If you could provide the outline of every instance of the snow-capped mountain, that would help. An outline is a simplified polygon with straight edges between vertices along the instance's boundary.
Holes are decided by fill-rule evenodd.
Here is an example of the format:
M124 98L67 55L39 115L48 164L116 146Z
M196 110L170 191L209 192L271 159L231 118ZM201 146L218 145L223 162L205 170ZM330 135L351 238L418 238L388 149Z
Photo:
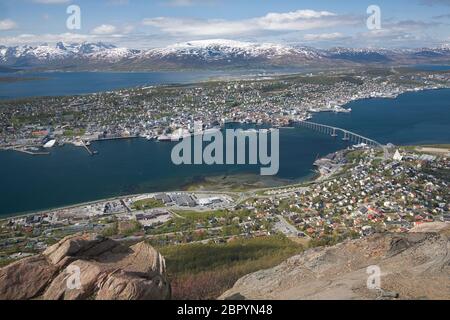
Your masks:
M92 70L151 70L193 68L267 67L274 66L302 66L306 65L333 66L341 64L393 63L397 62L406 63L417 63L450 60L450 49L449 45L436 48L405 49L337 48L322 50L296 45L285 45L269 43L257 43L218 39L180 43L161 48L145 50L134 50L103 43L64 43L60 42L53 46L45 44L37 46L22 46L10 47L0 46L0 67L24 68Z
M403 48L397 49L375 48L341 48L343 47L328 49L323 55L331 59L335 59L346 60L359 63L368 63L372 62L376 63L403 62L426 62L427 59L450 59L450 49L444 45L436 48L418 48L410 49Z
M254 43L229 40L215 39L174 44L166 47L147 50L133 50L100 43L67 44L60 42L53 47L46 44L34 47L28 46L6 47L0 47L0 65L18 67L59 67L63 65L71 65L90 66L99 64L103 66L108 63L115 63L117 68L125 68L138 69L142 68L149 69L187 67L218 66L222 65L227 66L273 63L282 65L283 61L296 64L321 59L321 55L316 51L310 48L288 46L269 43Z
M164 48L158 48L144 51L136 56L131 63L128 65L133 68L141 67L146 68L151 68L158 65L162 68L215 68L250 67L269 66L292 65L304 65L321 59L322 58L315 50L271 43L256 43L219 39L194 41L171 45Z
M193 41L184 43L180 43L163 48L150 50L143 54L147 56L170 57L195 57L200 58L206 61L213 61L222 59L243 58L262 58L273 59L290 55L300 55L311 59L320 57L315 52L295 48L278 44L268 43L254 43L220 39L215 39L211 40L207 40Z
M61 64L70 63L78 61L93 62L116 62L126 58L130 58L140 51L123 48L118 48L114 46L100 43L67 44L60 42L53 46L46 44L33 47L28 45L24 46L6 47L0 45L0 65L22 67L26 67Z
M42 45L35 47L28 46L6 47L0 47L0 63L7 65L14 65L18 63L23 60L33 60L34 62L41 61L49 61L67 58L71 54L58 48Z
M338 47L325 51L324 55L331 59L336 59L345 60L358 63L365 62L387 62L391 61L390 54L391 56L391 51L384 49L358 48L346 48Z

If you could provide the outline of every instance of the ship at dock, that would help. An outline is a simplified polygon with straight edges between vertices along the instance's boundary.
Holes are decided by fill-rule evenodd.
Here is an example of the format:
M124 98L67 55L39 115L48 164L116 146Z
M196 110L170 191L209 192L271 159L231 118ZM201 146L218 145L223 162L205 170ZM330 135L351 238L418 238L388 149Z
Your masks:
M43 148L47 149L52 148L55 146L56 142L57 141L53 139L51 140L50 140L43 145Z

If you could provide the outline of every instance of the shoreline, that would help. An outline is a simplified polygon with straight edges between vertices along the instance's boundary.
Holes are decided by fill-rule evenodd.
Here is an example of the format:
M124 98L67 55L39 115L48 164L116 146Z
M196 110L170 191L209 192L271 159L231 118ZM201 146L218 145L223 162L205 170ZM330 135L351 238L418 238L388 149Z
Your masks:
M417 88L413 90L407 90L397 93L393 94L393 93L374 96L364 97L353 99L353 98L338 107L343 111L338 111L334 108L326 108L322 109L308 110L307 112L311 114L317 114L326 112L347 113L352 113L351 107L349 110L348 105L351 103L365 100L378 99L397 99L401 96L410 93L422 92L427 91L450 90L450 86L446 87L436 88ZM5 146L7 147L0 146L0 152L5 151L15 151L27 153L31 155L50 155L52 152L36 152L36 154L17 149L27 147L41 147L39 146ZM117 140L142 139L147 139L143 136L126 136L122 137L114 137L98 139L88 139L82 141L91 143L93 142L112 141ZM263 125L267 125L271 128L275 128L276 124L267 123L263 123ZM84 147L82 146L77 145L75 141L64 142L79 147ZM304 120L308 121L308 119L290 119L291 122L297 122L300 120ZM279 129L292 129L292 127L280 126ZM229 123L238 123L245 124L238 121L232 121ZM224 130L224 125L221 125L219 129ZM167 142L165 141L158 141L161 142ZM156 142L158 139L156 136ZM52 148L48 149L51 150Z
M62 210L74 208L98 203L108 201L143 195L152 194L162 192L176 192L178 191L166 190L159 190L153 192L134 194L127 194L114 196L106 198L83 202L66 205L59 207L31 210L26 212L10 213L5 214L0 216L0 221L8 220L9 219L19 217L24 217L39 214L44 214L58 210ZM312 183L317 182L320 177L321 176L316 173L305 179L300 183ZM92 140L92 142L98 142L112 140L135 139L137 138L146 139L141 137L116 137L118 138L106 139L102 139ZM355 100L378 99L378 98L385 99L392 99L392 97L375 97L373 98L367 98L355 99ZM417 90L420 91L428 91L443 90L447 90L450 88L438 88L434 89L429 89ZM10 151L17 151L22 152L22 150L13 150L15 149L10 147L6 149L0 148L0 152L9 150ZM297 182L288 183L280 187L287 187L298 184L298 180ZM410 90L399 94L397 97L403 94L418 92ZM178 192L188 192L192 193L197 191L182 190ZM260 191L268 188L254 188L254 190ZM398 145L400 147L409 145ZM208 192L207 190L200 192ZM416 145L415 143L410 145ZM324 111L318 111L321 112L326 112Z
M225 190L216 191L208 190L161 190L152 192L133 194L121 195L89 201L58 207L21 213L0 215L0 223L10 219L21 218L37 215L42 215L51 213L55 211L69 210L90 205L93 205L105 202L112 201L122 200L129 198L151 195L168 192L169 193L210 193L233 194L242 193L237 191ZM320 173L319 170L311 170L311 174L302 178L300 178L287 184L279 186L255 188L247 190L246 192L261 192L267 190L286 188L298 186L303 184L308 185L320 182L329 178L339 172L334 172L330 175ZM440 146L447 146L442 144L429 144L425 145L413 145L420 149L423 147L442 149ZM340 149L333 153L340 152L347 149ZM399 147L411 147L406 145L398 146ZM246 174L238 174L237 176ZM448 147L450 150L450 143ZM216 177L220 176L213 176L212 178Z
M274 72L267 75L260 75L261 72L267 72L271 70L252 69L249 73L243 73L238 69L225 70L207 69L203 70L199 69L192 69L172 70L141 71L112 71L80 70L67 71L55 70L36 70L20 71L16 74L22 75L33 74L53 74L88 73L121 74L151 74L164 73L168 74L187 73L209 74L208 76L197 79L184 81L153 84L145 84L128 87L126 86L102 90L98 92L89 92L68 94L44 95L35 95L16 97L0 97L0 102L9 102L18 100L55 97L85 96L100 93L106 93L132 89L141 89L153 87L158 87L171 86L175 87L180 86L189 86L199 84L205 84L209 82L235 81L246 80L267 80L268 78L290 76L298 74L303 75L316 69L308 70L310 69L281 72ZM37 81L42 80L47 80L50 78L38 78ZM9 84L6 82L0 82L0 84ZM22 81L16 81L10 83L24 82ZM320 68L315 71L323 71Z
M73 209L90 205L93 205L105 202L121 200L128 198L138 197L142 196L168 192L169 193L210 193L233 194L240 193L240 192L229 190L160 190L152 192L146 192L142 193L121 195L89 201L66 205L65 206L43 209L39 209L21 213L15 213L0 215L0 222L6 221L10 219L21 218L37 215L49 214L55 211L59 211ZM248 190L245 192L257 192L269 189L282 188L300 184L308 184L313 183L319 180L321 176L317 170L311 170L312 172L310 175L294 180L290 183L284 185L273 187L256 187ZM220 177L220 175L209 177L210 178L215 178ZM242 176L246 174L238 174L234 176ZM189 186L195 185L195 183L191 183Z
M112 197L72 204L64 206L44 209L40 210L34 210L22 213L15 213L0 215L0 222L6 221L10 219L27 217L35 215L42 215L51 213L55 211L67 210L90 205L93 205L104 202L122 200L128 198L138 197L148 195L167 192L176 193L209 193L213 192L226 194L229 193L241 193L236 191L228 190L213 191L209 190L189 190L189 187L196 184L192 183L187 186L186 190L160 190L151 192L113 196ZM297 179L291 182L280 186L268 187L256 187L248 190L245 192L260 192L266 190L285 188L306 184L314 184L326 179L336 173L336 172L330 175L320 173L319 169L311 169L311 174ZM448 148L447 151L450 150L450 141L449 144L435 144L413 145L400 145L397 147L409 147L414 146L420 151L420 149L443 149L443 147ZM338 153L347 149L339 149L333 153ZM221 176L217 176L205 177L214 179ZM238 174L235 176L241 176L246 174ZM314 163L312 167L316 167ZM137 137L133 137L134 140Z

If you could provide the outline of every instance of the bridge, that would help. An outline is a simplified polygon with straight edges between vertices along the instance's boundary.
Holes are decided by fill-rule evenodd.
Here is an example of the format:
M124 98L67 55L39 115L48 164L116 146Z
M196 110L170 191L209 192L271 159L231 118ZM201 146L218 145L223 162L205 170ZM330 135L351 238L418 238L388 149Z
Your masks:
M363 143L370 147L379 148L383 150L385 159L389 159L389 152L387 147L379 142L374 140L344 129L327 125L312 122L308 121L297 121L297 123L304 127L326 134L328 134L333 137L337 138L339 133L343 136L342 140L352 142L359 144Z

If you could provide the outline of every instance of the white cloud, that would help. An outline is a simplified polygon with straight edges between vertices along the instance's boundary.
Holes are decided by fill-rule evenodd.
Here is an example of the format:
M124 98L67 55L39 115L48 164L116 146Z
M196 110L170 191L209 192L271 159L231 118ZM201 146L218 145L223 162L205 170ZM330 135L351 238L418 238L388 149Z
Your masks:
M308 41L315 41L330 40L334 40L346 38L342 33L336 32L335 33L331 33L313 34L305 34L303 38Z
M134 25L128 24L129 25L125 25L122 29L122 33L125 34L130 34L133 30L134 32L135 27Z
M0 20L0 31L5 31L15 29L17 26L16 22L10 19L6 19L4 20Z
M356 24L362 22L358 19L353 19L347 16L340 16L334 13L326 11L301 10L284 13L269 13L264 16L255 18L240 20L225 20L213 19L207 20L174 18L166 17L148 18L143 20L143 25L155 27L166 33L173 35L206 36L226 36L233 35L254 34L265 31L296 31Z
M117 32L117 28L115 26L107 24L103 24L99 26L98 26L92 30L92 34L101 35L109 35L113 34Z
M70 33L64 33L62 34L45 34L41 35L31 34L21 34L16 36L4 37L0 37L0 43L7 46L18 45L18 44L23 45L27 44L30 45L36 45L44 43L54 43L62 41L63 42L69 42L67 43L76 42L93 41L98 40L96 35L89 35Z

